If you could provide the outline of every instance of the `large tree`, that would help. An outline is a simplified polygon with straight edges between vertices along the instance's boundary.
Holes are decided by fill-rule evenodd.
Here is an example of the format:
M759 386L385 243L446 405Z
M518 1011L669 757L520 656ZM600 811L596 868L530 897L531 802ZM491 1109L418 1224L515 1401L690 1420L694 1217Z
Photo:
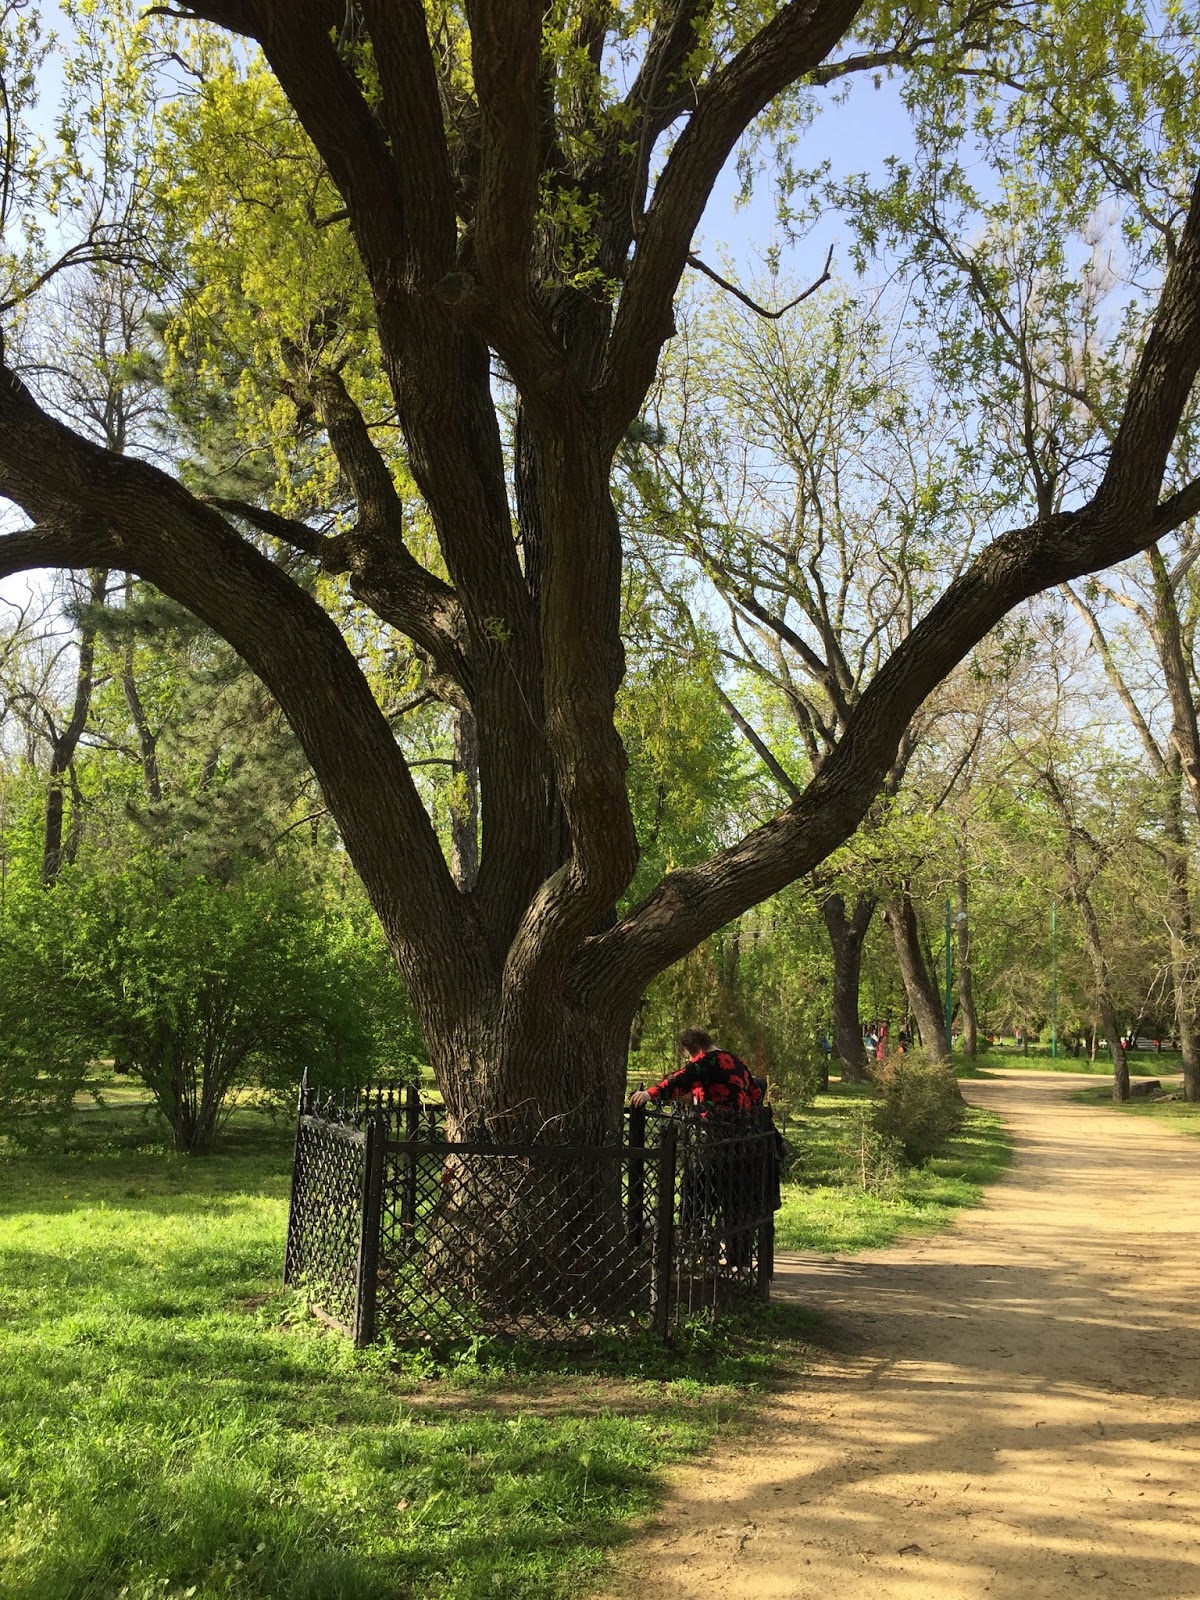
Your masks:
M801 84L819 88L880 67L1038 75L1077 67L1084 77L1109 54L1103 6L1089 12L1093 52L1058 51L1060 32L1001 4L862 8L857 0L816 0L725 10L686 0L639 6L468 2L427 8L412 0L201 0L166 9L257 43L340 206L310 209L312 230L347 230L367 294L382 380L412 478L436 534L436 555L423 561L406 542L406 505L343 368L291 349L293 391L326 432L355 511L335 532L253 503L204 501L159 466L108 451L56 419L10 365L0 367L0 492L25 512L30 525L0 538L0 573L51 566L135 572L190 609L227 639L268 686L299 736L408 984L454 1124L462 1130L603 1136L620 1101L629 1022L648 980L746 907L812 869L856 827L893 763L898 741L927 693L1009 609L1030 593L1129 556L1200 508L1200 481L1164 493L1172 447L1200 362L1200 187L1175 173L1155 305L1144 299L1118 427L1072 507L1045 506L992 542L952 583L873 678L813 782L774 819L702 864L671 872L635 906L622 901L639 859L613 705L623 673L620 530L608 484L614 455L640 411L673 328L672 305L714 182L745 133ZM482 837L477 879L468 890L456 884L400 748L348 640L295 556L346 579L354 596L419 650L445 702L470 712L478 735ZM0 186L8 212L27 181L24 165ZM112 233L92 225L85 241L94 255L113 248ZM1012 31L1038 44L999 59Z

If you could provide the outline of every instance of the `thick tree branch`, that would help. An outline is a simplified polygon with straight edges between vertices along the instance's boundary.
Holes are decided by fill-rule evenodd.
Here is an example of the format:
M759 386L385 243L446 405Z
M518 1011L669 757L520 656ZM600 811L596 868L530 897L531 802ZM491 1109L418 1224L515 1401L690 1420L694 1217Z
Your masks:
M431 54L425 11L419 0L362 0L362 12L371 39L382 91L382 115L389 134L393 164L401 183L405 216L415 223L407 240L417 277L431 283L451 268L457 246L454 187L436 75Z
M842 737L799 800L740 843L696 867L673 873L615 928L591 941L579 962L580 981L626 998L640 991L648 979L746 907L772 894L819 863L851 835L886 776L904 729L923 700L1009 610L1032 594L1126 559L1151 543L1165 508L1156 503L1175 435L1200 367L1200 189L1198 185L1137 366L1107 471L1094 498L1079 511L1047 517L997 538L954 582L887 661L852 710Z
M431 825L388 726L340 632L323 610L268 559L235 533L221 516L153 466L105 451L46 415L12 372L0 367L0 494L20 505L38 526L0 539L0 576L35 567L107 567L141 576L187 607L234 648L272 691L305 749L388 934L406 950L406 962L442 959L478 943L477 932L452 883Z

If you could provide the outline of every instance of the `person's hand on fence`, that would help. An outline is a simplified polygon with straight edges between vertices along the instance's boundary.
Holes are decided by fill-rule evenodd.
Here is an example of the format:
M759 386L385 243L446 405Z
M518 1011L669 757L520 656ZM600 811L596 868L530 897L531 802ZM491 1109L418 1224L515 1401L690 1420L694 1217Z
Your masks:
M632 1093L630 1097L630 1105L636 1108L645 1106L649 1104L651 1100L650 1095L644 1090L639 1090Z

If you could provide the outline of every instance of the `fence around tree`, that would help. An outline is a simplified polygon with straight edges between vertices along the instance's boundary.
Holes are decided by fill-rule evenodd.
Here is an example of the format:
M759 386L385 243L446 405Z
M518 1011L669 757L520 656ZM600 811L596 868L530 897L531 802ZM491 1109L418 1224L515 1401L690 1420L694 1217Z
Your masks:
M440 1105L422 1098L417 1090L369 1089L333 1097L306 1083L301 1089L284 1280L302 1291L317 1314L365 1345L384 1335L399 1343L459 1341L483 1334L551 1340L582 1340L604 1330L649 1329L666 1338L680 1319L768 1299L773 1266L773 1214L779 1198L776 1142L769 1111L626 1109L618 1142L602 1146L462 1143L447 1139Z

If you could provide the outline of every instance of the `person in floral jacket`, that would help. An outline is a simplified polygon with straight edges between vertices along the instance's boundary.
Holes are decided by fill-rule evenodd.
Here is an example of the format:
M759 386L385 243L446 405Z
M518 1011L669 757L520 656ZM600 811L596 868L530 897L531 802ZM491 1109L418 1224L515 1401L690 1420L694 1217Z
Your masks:
M679 1038L679 1049L687 1058L685 1065L650 1088L633 1093L630 1104L638 1106L671 1100L689 1100L698 1107L710 1105L736 1111L749 1111L763 1102L762 1092L745 1063L732 1053L718 1048L708 1033L699 1027L689 1027Z

